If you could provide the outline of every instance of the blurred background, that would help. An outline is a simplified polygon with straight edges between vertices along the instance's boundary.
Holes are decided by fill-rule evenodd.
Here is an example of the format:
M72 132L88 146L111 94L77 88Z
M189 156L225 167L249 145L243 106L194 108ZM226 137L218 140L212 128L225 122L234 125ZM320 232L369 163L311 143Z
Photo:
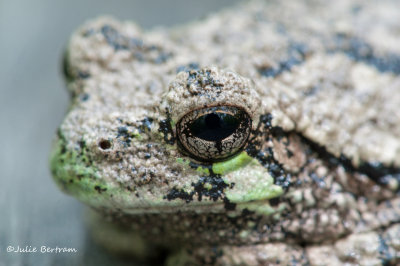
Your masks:
M221 9L235 2L231 0L204 0L200 1L176 0L146 0L116 0L112 1L100 0L81 1L75 0L64 1L44 0L0 0L0 266L21 265L133 265L129 261L113 257L92 242L87 234L83 220L85 208L73 198L61 193L52 180L49 172L48 159L52 139L68 108L68 96L61 73L60 63L63 50L72 31L86 20L102 14L109 14L121 19L133 20L146 29L156 26L170 26L194 20ZM7 252L7 246L26 248L55 247L66 247L78 249L76 253L21 253Z

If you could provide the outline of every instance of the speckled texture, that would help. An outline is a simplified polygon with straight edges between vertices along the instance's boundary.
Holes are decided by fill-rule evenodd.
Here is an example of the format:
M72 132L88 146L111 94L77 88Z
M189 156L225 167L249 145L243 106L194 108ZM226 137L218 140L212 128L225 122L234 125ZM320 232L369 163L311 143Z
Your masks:
M57 183L66 191L94 208L100 214L92 221L99 221L103 218L134 235L131 241L142 241L174 252L167 262L171 265L188 263L225 265L236 264L335 264L400 263L398 239L400 216L400 115L398 108L400 101L400 20L400 4L395 1L344 1L327 2L318 1L250 2L183 27L144 32L135 24L102 17L84 24L71 38L65 58L65 71L72 98L71 108L59 130L51 161L53 174ZM252 121L250 137L239 154L222 162L201 162L183 150L178 141L176 126L180 119L193 110L211 106L236 106L246 110ZM132 253L125 239L121 245L116 240L109 249ZM107 246L107 238L97 237L98 241Z

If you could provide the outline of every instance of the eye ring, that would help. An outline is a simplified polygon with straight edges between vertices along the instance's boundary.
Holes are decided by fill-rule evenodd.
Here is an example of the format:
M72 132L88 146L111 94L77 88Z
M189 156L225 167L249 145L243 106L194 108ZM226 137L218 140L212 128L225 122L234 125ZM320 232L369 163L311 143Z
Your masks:
M212 106L193 110L182 117L176 125L177 136L181 147L191 156L198 160L210 162L224 160L232 156L241 150L246 144L250 134L252 122L250 117L244 109L234 106Z

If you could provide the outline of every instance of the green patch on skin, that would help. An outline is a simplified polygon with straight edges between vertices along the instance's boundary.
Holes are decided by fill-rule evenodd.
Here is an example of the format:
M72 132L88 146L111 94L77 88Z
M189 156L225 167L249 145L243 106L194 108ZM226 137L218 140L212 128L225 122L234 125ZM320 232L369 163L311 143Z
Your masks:
M139 140L143 140L143 138L137 129L136 129L132 132L131 133L131 137L134 138L138 139Z
M249 156L246 152L241 152L241 153L230 159L226 161L214 163L210 166L211 165L198 165L196 169L195 170L199 175L206 176L210 176L211 172L210 171L211 169L214 174L223 175L224 175L230 172L232 172L245 166L253 160L253 158ZM177 162L186 166L189 167L191 161L188 159L181 158L177 158L176 161Z
M184 205L186 202L172 201L168 201L164 199L162 194L146 198L142 197L140 201L136 201L136 196L130 191L116 182L107 182L97 168L93 166L86 153L85 148L80 150L68 149L65 141L62 135L54 144L50 157L50 166L54 181L63 191L73 196L82 202L96 208L121 209L128 210L133 213L137 210L137 212L141 212L141 207L152 208L152 207L165 208ZM190 193L193 188L188 185L184 190Z
M204 175L209 176L210 174L210 172L208 168L203 167L199 166L198 168L197 166L196 173L197 171L200 175Z
M195 170L199 175L205 176L209 176L210 174L210 172L208 168L199 165ZM185 165L185 166L190 167L190 160L189 160L182 158L176 158L176 162L180 164Z
M280 210L272 207L268 204L268 200L274 198L278 197L284 193L282 187L275 185L273 179L265 168L255 159L251 159L245 166L224 176L223 178L226 183L235 183L234 187L225 191L226 198L231 202L237 204L237 208L241 210L246 209L256 212L263 215L270 215L280 211Z
M213 186L211 186L213 185L209 183L205 183L203 186L203 188L208 189L206 190L211 190Z
M212 166L213 173L223 175L230 172L237 170L237 169L245 166L253 160L253 158L249 156L246 152L241 152L241 153L237 155L229 160L221 162L214 163Z
M62 190L76 197L83 202L90 204L92 206L107 206L107 201L103 199L105 198L111 193L113 193L112 189L106 185L104 181L99 178L97 169L88 165L89 160L84 149L79 153L74 150L66 150L65 146L65 142L63 139L59 139L53 148L50 159L50 167L55 181Z
M170 122L171 128L175 128L176 122L174 120L170 119Z
M131 199L130 194L123 188L114 184L108 184L99 175L97 167L92 166L84 148L79 152L72 149L68 150L66 147L65 141L62 136L61 136L54 145L51 153L50 162L50 166L53 176L53 178L59 187L65 192L75 197L79 200L93 207L115 208L116 202L121 208L124 206L129 206Z
M269 216L280 212L283 211L284 207L283 205L277 208L274 208L269 205L268 202L249 202L251 203L242 204L238 204L238 209L242 210L246 209L250 211L252 211L258 214L266 216Z
M189 160L185 160L184 158L176 158L176 162L182 164L189 166L190 162Z
M227 199L232 203L236 203L238 210L248 209L248 210L256 212L262 215L272 215L280 212L282 208L276 208L272 207L268 204L268 200L274 198L278 197L284 193L282 187L275 185L272 177L264 167L255 159L251 157L245 152L242 152L229 160L212 164L211 168L214 174L221 175L226 184L234 184L232 187L224 189L224 193ZM210 175L209 169L205 166L198 166L195 171L201 175ZM179 163L190 167L190 160L182 158L178 158L175 160ZM207 183L203 185L205 189L210 189L212 185Z
M170 200L165 199L166 189L154 195L145 195L138 201L132 189L141 189L140 187L128 189L117 182L113 182L105 178L101 172L92 161L86 146L76 149L67 147L65 139L60 132L59 138L53 147L50 160L51 170L55 181L61 189L81 201L95 208L122 209L129 213L140 213L151 210L155 212L174 211L176 207L188 206L187 202L180 200ZM179 189L188 194L193 193L193 183L198 179L199 175L211 178L211 169L219 175L227 185L223 192L229 201L237 204L238 208L245 208L264 213L272 212L265 207L249 204L256 201L265 205L265 200L282 195L282 188L273 184L273 180L264 167L260 165L258 161L248 156L246 152L242 152L230 160L209 165L198 165L193 169L192 162L185 158L176 158L176 162L192 169L193 173L188 172L185 179L185 183ZM212 201L191 202L191 207L211 205L216 204ZM215 187L209 181L203 184L204 189L210 191Z

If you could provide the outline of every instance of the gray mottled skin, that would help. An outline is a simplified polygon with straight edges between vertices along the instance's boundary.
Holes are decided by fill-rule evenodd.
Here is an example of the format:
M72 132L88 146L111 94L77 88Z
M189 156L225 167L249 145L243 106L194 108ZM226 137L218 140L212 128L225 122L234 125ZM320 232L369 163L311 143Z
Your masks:
M400 59L400 5L398 1L342 1L287 1L249 2L208 17L201 21L171 29L160 28L145 33L137 25L104 17L88 22L75 32L70 41L65 58L65 71L71 96L71 107L58 132L51 158L53 176L61 188L92 208L90 219L94 238L113 252L128 253L141 259L153 259L160 250L168 250L167 265L213 264L218 265L381 265L395 265L400 263ZM222 162L197 160L178 140L176 126L180 119L194 110L210 106L234 106L246 111L252 122L250 136L242 150Z

